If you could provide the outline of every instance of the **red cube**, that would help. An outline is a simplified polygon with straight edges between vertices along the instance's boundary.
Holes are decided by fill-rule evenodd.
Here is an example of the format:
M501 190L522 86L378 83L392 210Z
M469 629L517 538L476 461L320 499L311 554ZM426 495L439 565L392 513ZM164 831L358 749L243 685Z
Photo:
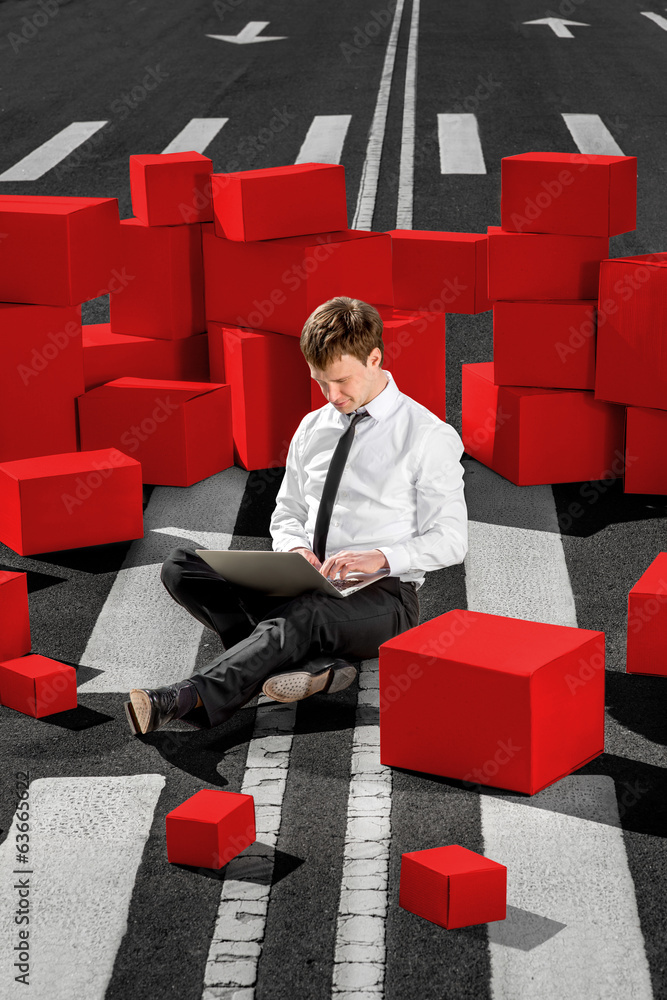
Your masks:
M624 493L634 493L667 494L667 410L644 407L627 406L626 414Z
M499 227L489 226L488 231L488 296L490 300L506 299L531 300L570 299L597 299L600 262L609 256L609 237L603 237L521 233L506 231Z
M492 308L487 296L487 249L488 239L487 234L395 229L388 232L392 236L393 272L393 301L395 308L447 313L476 314Z
M634 673L667 676L667 552L660 552L628 593L628 615L626 673Z
M121 221L121 256L126 283L110 293L110 314L111 330L115 333L169 340L182 338L205 332L203 269L200 225L145 226L136 218Z
M76 305L106 293L117 274L120 259L118 202L116 198L100 198L0 195L0 301L30 303L58 306Z
M134 456L141 465L143 482L171 486L190 486L233 465L233 449L230 386L206 382L186 382L128 377L117 379L89 391L78 398L80 431L82 448L116 447Z
M504 229L522 232L601 236L609 237L634 230L636 226L637 178L637 158L633 156L550 152L529 152L501 158L501 224Z
M604 632L469 611L452 610L384 642L379 649L380 756L382 764L444 776L453 779L532 794L577 769L604 751Z
M77 450L76 397L84 390L83 357L80 306L54 306L0 303L0 449L0 462L52 453L59 453Z
M596 399L591 391L517 386L502 386L495 384L493 362L462 365L462 439L467 453L517 485L530 485L618 478L623 472L625 411L623 407Z
M220 869L256 840L254 800L251 795L212 789L202 789L165 815L168 863Z
M448 845L436 848L401 854L399 906L440 926L450 929L506 919L507 870L505 866L458 845Z
M209 377L207 335L201 334L176 340L165 340L112 333L109 323L87 325L82 328L83 340L83 365L86 390L124 376L185 381L206 381Z
M596 397L630 405L667 409L667 353L664 349L662 335L656 334L667 326L667 252L606 260L601 263L598 314L595 390Z
M203 237L207 318L214 321L264 331L271 331L300 337L305 322L316 307L335 296L345 295L371 303L392 304L391 275L391 238L386 234L357 230L350 230L244 243L216 237L211 224L203 224Z
M71 666L38 654L30 654L0 662L0 704L20 712L38 718L69 710L77 707L77 695L76 670Z
M211 188L212 161L207 157L195 151L131 155L129 159L130 183L133 213L141 223L151 226L173 226L212 221L213 211Z
M211 369L213 374L222 347L223 367L230 390L235 463L248 470L285 466L290 441L301 420L310 409L310 374L297 339L276 333L255 331L223 324L209 323L209 342L211 346Z
M217 174L212 175L213 204L215 231L217 236L236 241L272 240L287 237L345 230L348 226L344 167L338 164L318 163L302 163L283 166Z
M494 381L498 384L593 390L595 377L596 300L504 301L496 301L493 306L493 349Z
M0 464L0 540L21 556L143 538L143 495L140 463L114 448L34 457Z
M27 576L25 572L0 571L0 660L7 660L22 656L31 651L31 641L27 584Z
M445 331L446 317L444 313L407 311L380 306L378 310L383 321L383 331L382 335L384 347L383 368L390 370L400 391L423 405L442 420L446 420L445 363ZM424 358L428 359L428 378L424 377Z

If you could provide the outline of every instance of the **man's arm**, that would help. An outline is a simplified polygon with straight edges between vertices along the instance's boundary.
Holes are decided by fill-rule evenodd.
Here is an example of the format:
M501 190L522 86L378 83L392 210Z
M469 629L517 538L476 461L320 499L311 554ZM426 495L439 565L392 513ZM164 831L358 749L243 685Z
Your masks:
M395 545L379 547L389 562L391 575L400 575L415 570L432 571L462 562L468 549L467 510L464 497L463 468L460 459L464 449L460 437L451 425L438 424L424 437L416 482L418 536Z
M310 541L305 530L308 509L304 499L303 483L303 472L299 450L302 436L300 427L291 440L288 451L284 476L276 498L276 506L270 519L270 533L272 537L272 546L274 551L289 551L295 548L304 548L310 551Z

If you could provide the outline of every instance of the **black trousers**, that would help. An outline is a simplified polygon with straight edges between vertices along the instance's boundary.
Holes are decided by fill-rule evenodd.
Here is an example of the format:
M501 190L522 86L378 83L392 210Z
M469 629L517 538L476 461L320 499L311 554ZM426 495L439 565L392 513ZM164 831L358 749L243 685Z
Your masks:
M417 625L419 621L419 603L415 584L402 582L396 577L386 577L343 599L312 590L293 598L269 597L251 589L230 584L189 547L175 547L162 565L161 580L172 597L206 627L216 632L222 641L224 652L190 678L201 698L204 708L194 709L184 719L203 728L219 725L261 690L262 683L270 674L285 670L317 656L332 655L345 659L358 660L376 657L381 643Z

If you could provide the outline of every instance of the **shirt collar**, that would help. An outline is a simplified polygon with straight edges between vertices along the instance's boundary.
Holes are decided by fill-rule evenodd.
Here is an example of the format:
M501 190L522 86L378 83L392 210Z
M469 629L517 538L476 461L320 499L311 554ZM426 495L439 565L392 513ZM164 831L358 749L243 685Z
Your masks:
M359 407L355 412L358 413L367 411L374 419L381 419L387 415L394 407L397 401L399 394L399 390L391 374L388 370L384 369L383 370L388 379L387 383L383 389L373 399L363 406ZM348 423L352 418L352 414L346 414L340 413L339 415L344 423Z

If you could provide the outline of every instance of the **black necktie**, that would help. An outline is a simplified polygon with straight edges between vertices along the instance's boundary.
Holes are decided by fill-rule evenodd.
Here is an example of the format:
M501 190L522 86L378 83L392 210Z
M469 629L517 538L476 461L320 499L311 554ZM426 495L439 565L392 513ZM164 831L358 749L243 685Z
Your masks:
M326 477L318 510L314 532L313 550L320 561L324 563L327 537L332 510L344 468L354 435L356 423L368 416L368 412L354 414L349 425L339 439L333 453Z

